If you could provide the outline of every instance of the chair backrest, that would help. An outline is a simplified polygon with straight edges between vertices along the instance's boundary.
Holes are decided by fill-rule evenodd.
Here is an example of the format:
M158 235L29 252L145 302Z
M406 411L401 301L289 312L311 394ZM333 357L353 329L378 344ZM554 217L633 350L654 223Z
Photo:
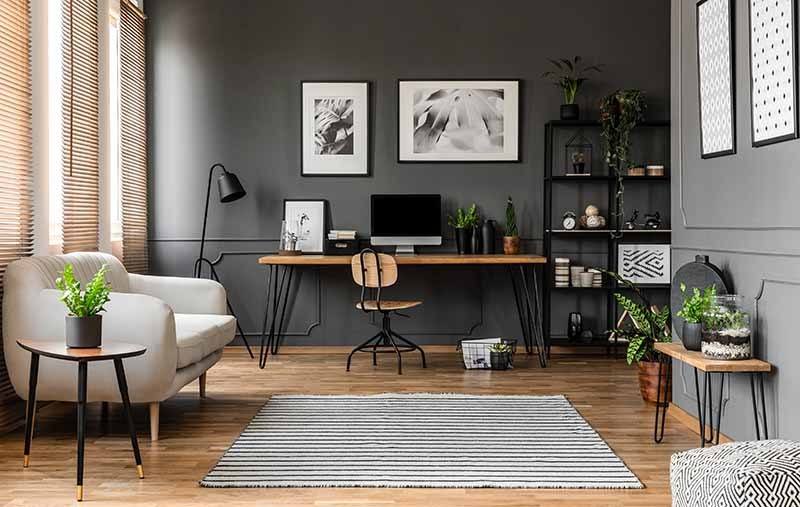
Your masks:
M381 288L393 285L397 282L398 276L397 265L394 257L386 254L376 252L370 249L365 249L351 258L352 275L355 283L363 287L370 288Z

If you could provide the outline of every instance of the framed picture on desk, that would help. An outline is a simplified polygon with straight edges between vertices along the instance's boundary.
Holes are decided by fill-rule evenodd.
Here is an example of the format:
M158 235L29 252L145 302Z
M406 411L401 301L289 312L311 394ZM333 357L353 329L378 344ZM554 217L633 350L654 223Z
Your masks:
M284 199L284 213L283 218L286 224L287 232L290 232L297 237L297 248L304 254L323 254L327 229L327 201L323 200L297 199Z

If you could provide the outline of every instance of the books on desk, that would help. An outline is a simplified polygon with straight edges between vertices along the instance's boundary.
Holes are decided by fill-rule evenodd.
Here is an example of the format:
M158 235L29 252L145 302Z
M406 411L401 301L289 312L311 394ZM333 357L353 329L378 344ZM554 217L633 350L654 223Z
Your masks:
M357 235L357 231L353 230L330 230L328 233L328 240L352 240L356 239Z

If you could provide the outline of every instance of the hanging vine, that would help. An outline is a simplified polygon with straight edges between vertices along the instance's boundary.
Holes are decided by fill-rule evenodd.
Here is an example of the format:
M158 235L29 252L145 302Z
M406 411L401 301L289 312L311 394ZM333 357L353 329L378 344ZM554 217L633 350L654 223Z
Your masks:
M639 122L643 121L646 108L645 97L643 91L632 89L627 90L618 90L605 98L601 101L600 110L601 134L605 141L606 149L605 161L613 172L617 180L615 200L616 208L613 213L615 221L615 229L611 232L613 238L620 238L622 234L621 229L624 218L624 184L623 177L629 164L630 136L633 129Z

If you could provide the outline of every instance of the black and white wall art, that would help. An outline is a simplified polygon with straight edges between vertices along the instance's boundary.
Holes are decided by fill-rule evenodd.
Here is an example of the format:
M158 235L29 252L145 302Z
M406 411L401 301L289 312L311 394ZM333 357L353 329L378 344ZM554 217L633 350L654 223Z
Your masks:
M750 10L750 52L752 135L753 146L759 146L798 138L797 102L796 31L796 0L749 0Z
M496 161L519 162L519 80L495 81L464 80L460 81L421 81L399 80L398 87L398 160L402 162L487 162Z
M701 0L696 4L697 18L697 52L701 149L701 158L708 158L732 154L736 152L735 140L735 89L734 66L733 21L734 18L733 0Z
M369 176L369 84L365 82L306 82L301 83L302 90L302 176Z
M618 265L617 272L624 279L634 283L649 284L670 284L670 245L664 244L618 244Z
M293 235L297 239L296 248L306 254L324 254L324 239L327 232L326 228L327 204L325 200L284 199L284 220L286 224L286 232Z

